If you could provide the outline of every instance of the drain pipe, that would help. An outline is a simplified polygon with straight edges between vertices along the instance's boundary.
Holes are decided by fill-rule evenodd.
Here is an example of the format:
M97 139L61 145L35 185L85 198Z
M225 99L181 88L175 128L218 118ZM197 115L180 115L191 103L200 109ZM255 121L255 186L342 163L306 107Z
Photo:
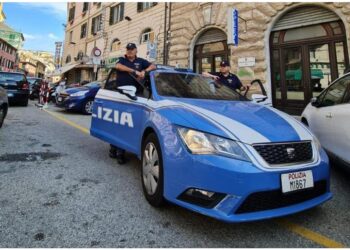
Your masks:
M171 16L172 4L170 1L169 6L169 13L168 24L168 28L166 34L167 41L166 42L166 64L168 64L169 50L170 42L170 38L169 40L170 36L171 22Z
M166 44L167 38L167 11L168 5L165 1L164 16L164 29L163 46L163 64L166 65L166 52L167 42Z

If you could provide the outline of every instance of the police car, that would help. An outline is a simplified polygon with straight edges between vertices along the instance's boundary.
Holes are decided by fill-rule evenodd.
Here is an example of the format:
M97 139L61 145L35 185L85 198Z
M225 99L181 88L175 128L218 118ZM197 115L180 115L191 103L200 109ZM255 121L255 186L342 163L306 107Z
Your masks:
M222 85L209 81L201 75L169 68L153 70L143 83L143 93L137 94L134 86L115 86L116 73L113 69L109 75L104 88L99 90L95 98L90 134L110 144L117 146L135 154L141 159L141 178L144 196L152 206L160 206L168 201L197 212L228 222L238 222L258 220L287 215L311 208L329 200L332 196L329 186L329 165L327 156L314 136L306 127L293 118L271 107L254 103L242 95Z

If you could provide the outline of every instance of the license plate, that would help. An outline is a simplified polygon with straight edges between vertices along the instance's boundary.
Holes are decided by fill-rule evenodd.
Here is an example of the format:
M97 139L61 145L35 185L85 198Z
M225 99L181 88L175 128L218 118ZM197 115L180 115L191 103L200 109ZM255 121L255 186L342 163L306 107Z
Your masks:
M9 97L13 97L14 96L13 93L8 93L7 96Z
M293 173L281 174L282 192L285 193L290 192L298 190L310 188L314 186L313 176L311 170L307 170L309 171L291 172Z
M58 101L61 102L62 101L62 97L58 97Z

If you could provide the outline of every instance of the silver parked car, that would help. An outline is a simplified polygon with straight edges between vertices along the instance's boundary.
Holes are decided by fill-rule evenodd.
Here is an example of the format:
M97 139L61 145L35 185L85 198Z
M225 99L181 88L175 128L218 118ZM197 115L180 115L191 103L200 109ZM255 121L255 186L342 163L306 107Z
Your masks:
M1 128L5 118L7 114L8 108L8 100L7 93L6 89L5 89L0 86L0 128Z

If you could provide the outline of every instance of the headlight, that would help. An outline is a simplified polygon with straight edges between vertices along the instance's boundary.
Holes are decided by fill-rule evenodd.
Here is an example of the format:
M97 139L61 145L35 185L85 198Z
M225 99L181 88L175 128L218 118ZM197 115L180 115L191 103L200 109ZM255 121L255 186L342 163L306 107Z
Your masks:
M322 148L322 147L319 141L316 137L316 136L313 135L313 139L314 143L316 146L318 152L320 152Z
M81 91L74 93L69 96L76 97L83 96L87 93L89 92L87 91Z
M178 131L181 138L190 151L194 154L214 154L221 155L241 160L246 161L250 161L249 158L238 144L238 143L232 140L209 134L194 130L181 127L179 127Z

